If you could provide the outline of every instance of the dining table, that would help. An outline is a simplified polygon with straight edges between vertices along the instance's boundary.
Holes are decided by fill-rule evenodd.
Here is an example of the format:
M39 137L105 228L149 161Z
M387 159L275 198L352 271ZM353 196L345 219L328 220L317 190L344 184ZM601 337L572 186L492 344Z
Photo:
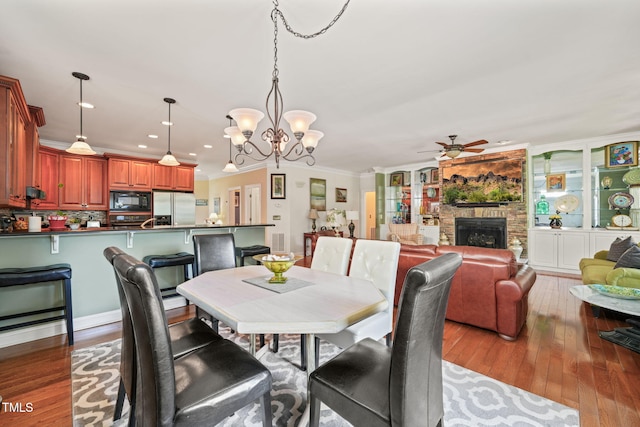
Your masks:
M202 309L237 332L250 335L250 352L258 357L269 349L267 344L256 355L256 334L306 334L306 352L307 376L315 369L315 349L314 340L316 334L337 333L353 324L387 308L389 302L372 281L294 265L286 272L287 282L273 285L267 281L273 276L263 265L250 265L235 268L210 271L197 276L177 286L177 292ZM301 418L299 425L305 425L308 421L308 405Z
M202 309L237 332L250 335L250 351L256 355L256 334L306 334L307 373L315 370L315 352L314 339L316 334L327 334L339 332L351 325L387 308L389 302L372 281L294 265L285 274L287 282L280 284L269 284L268 279L273 276L263 265L251 265L242 267L205 272L177 286L177 292Z

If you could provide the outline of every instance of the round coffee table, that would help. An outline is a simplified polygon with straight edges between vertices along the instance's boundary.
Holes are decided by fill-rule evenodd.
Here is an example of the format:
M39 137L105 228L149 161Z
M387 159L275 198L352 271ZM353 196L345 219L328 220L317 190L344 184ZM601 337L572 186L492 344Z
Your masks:
M640 316L640 300L634 300L617 298L603 295L592 289L587 285L578 285L570 288L570 293L579 299L590 304L595 318L600 316L600 308L604 308L634 316ZM640 353L640 321L633 319L625 320L632 326L624 328L616 328L611 331L598 331L600 337L614 343L622 346L635 352Z

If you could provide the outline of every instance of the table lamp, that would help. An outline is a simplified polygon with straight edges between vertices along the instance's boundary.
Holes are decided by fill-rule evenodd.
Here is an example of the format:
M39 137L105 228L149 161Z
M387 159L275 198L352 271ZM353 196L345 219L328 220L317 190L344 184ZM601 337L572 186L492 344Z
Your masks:
M353 222L353 220L358 220L359 218L359 212L357 211L347 211L346 214L346 219L350 221L352 221L348 224L348 228L350 233L350 238L354 238L354 234L355 226Z
M312 219L312 232L315 233L316 231L316 221L318 218L318 214L316 209L310 209L309 211L308 218L311 219Z
M213 224L222 224L222 221L220 217L214 212L209 215L209 219L212 225Z

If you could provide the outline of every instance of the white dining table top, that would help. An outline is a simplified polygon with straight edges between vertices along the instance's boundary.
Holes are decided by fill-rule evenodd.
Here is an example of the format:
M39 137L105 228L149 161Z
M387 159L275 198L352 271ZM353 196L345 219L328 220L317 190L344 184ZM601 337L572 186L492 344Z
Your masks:
M247 279L267 276L271 273L262 265L254 265L204 273L179 285L177 292L238 332L248 334L273 333L299 333L303 334L336 333L361 320L387 308L388 303L385 297L371 281L295 266L285 273L285 277L297 278L314 284L284 293L279 293L244 282L243 279Z

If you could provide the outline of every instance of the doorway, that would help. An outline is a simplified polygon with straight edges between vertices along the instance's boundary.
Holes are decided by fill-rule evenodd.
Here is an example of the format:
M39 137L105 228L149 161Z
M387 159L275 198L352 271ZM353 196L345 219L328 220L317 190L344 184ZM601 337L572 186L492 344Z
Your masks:
M248 207L245 211L245 224L259 224L263 222L261 216L261 188L260 184L254 184L245 186L245 202L247 207Z
M376 198L375 200L376 192L365 192L365 216L366 220L365 225L367 238L373 240L377 239L376 225L376 221L375 217L376 213Z
M240 197L241 193L239 188L229 190L229 210L228 208L229 218L228 225L240 225L241 221L241 217L240 213L241 211L241 206Z

